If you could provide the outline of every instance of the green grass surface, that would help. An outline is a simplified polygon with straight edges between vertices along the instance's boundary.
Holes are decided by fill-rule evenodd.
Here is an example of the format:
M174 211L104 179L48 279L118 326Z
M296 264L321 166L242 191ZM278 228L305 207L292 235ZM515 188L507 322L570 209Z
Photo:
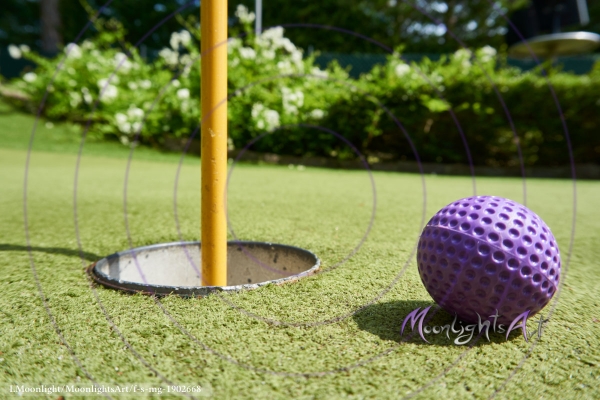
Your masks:
M439 338L428 344L416 339L404 343L398 334L403 318L416 307L433 304L421 283L411 254L421 230L423 213L427 217L450 201L473 194L470 178L426 176L426 210L420 176L395 173L376 173L377 205L373 229L358 253L335 270L283 286L269 286L254 291L197 299L164 298L160 304L148 297L128 295L90 285L83 268L103 256L130 247L122 212L127 151L100 143L87 145L79 167L77 187L77 222L74 218L74 200L77 139L71 143L65 130L53 140L53 130L40 129L31 154L26 195L31 253L27 251L23 219L23 193L27 144L33 121L31 117L0 111L0 317L0 397L7 397L10 385L91 385L91 380L106 385L168 386L169 382L182 385L202 385L213 398L283 399L384 398L488 398L498 389L497 398L593 399L600 397L600 319L599 220L600 183L591 181L578 183L576 232L571 261L550 322L534 349L515 333L506 342L499 334L470 348ZM310 249L321 258L325 269L343 259L359 242L369 224L373 198L366 172L242 165L235 169L228 196L230 217L237 234L242 239L280 242ZM199 235L199 167L191 163L182 166L177 197L181 237L174 220L173 197L178 157L147 152L146 158L134 158L129 177L127 205L132 246L197 239ZM573 183L556 180L527 180L527 205L542 217L553 230L565 261L568 253L572 229ZM521 179L477 179L477 194L495 194L523 202ZM261 317L297 322L324 321L348 314L338 321L317 326L274 326L257 320L228 305L228 301ZM377 297L392 284L408 260L410 264L404 274L376 302L358 313L352 313ZM111 395L116 398L145 398L151 395ZM77 231L85 260L79 258ZM440 314L435 321L446 321L451 317Z
M3 149L28 149L33 131L33 150L48 152L78 154L85 129L85 125L78 125L66 122L60 123L53 123L41 119L36 123L35 117L20 112L0 98L0 144ZM92 127L86 135L85 143L82 154L108 157L113 158L128 158L130 154L130 148L117 142L110 142L98 140L94 134L94 130ZM181 155L176 153L162 152L146 147L137 147L134 153L135 159L145 160L179 162ZM184 157L184 163L198 163L198 158L193 156Z

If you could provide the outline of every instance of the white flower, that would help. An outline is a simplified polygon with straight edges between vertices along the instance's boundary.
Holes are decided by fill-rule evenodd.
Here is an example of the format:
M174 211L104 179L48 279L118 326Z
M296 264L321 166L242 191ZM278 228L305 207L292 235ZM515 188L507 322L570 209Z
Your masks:
M291 53L291 58L293 62L297 63L297 64L302 62L302 52L297 50L296 50Z
M286 74L292 73L293 72L293 68L292 65L289 60L282 60L277 63L277 67L281 73Z
M310 116L315 119L320 119L324 117L324 111L320 109L315 109L310 112Z
M253 106L251 113L253 119L257 119L262 112L265 108L262 104L258 103L255 103Z
M76 107L80 104L82 99L78 92L71 92L70 95L70 103L71 107L75 108Z
M118 127L121 132L129 134L130 132L131 134L131 124L128 122L124 122L124 123L119 125Z
M265 39L264 39L260 36L256 36L255 39L255 44L257 47L264 48L269 48L273 47L271 42L269 40Z
M269 29L262 32L261 37L263 39L267 39L272 41L276 41L283 38L284 30L282 27L278 26L279 27L274 27Z
M251 111L252 117L256 122L256 127L261 130L264 129L270 132L272 131L280 125L280 117L277 111L265 108L261 103L255 103Z
M142 126L141 122L134 122L131 126L132 132L134 132L136 133L140 131Z
M278 45L279 45L284 48L284 49L290 53L292 53L296 51L297 49L295 45L287 38L283 37L278 41Z
M135 82L130 81L129 83L128 81L128 88L131 90L135 90L139 87L138 86Z
M237 38L229 38L228 41L227 47L229 55L230 54L232 54L234 50L242 46L242 42L241 39Z
M406 74L410 71L410 67L408 64L402 63L396 66L394 71L397 76L400 77L404 76Z
M34 72L27 72L23 77L23 78L26 82L30 82L30 83L36 80L37 76Z
M107 85L108 81L108 79L104 78L102 79L100 79L97 84L100 90L101 90Z
M188 99L190 96L190 94L189 89L185 88L181 88L183 89L179 89L176 94L178 98L184 100L184 99Z
M243 47L239 49L240 56L243 58L248 59L255 59L256 57L256 53L254 49L247 47Z
M497 51L493 47L489 46L486 45L478 51L481 61L485 63L491 61L497 55Z
M176 88L180 86L181 84L179 80L175 79L173 79L171 83L173 87L177 87Z
M178 50L180 45L184 46L185 47L189 45L191 41L192 38L190 33L186 30L183 30L179 32L173 32L171 35L169 43L172 49L174 50Z
M466 49L459 49L454 53L453 58L458 61L459 61L462 68L466 69L470 68L472 64L471 63L470 58L471 60L472 55L471 51Z
M8 51L10 56L14 59L19 59L22 57L22 53L20 49L16 46L12 44L8 46Z
M491 57L495 56L497 53L496 49L488 45L486 45L481 49L482 53Z
M321 78L327 78L328 76L328 75L327 71L319 69L318 67L313 67L311 71L311 74L314 76Z
M192 67L196 64L191 63L189 64L187 64L183 69L180 76L184 78L185 78L189 77L190 71L191 73Z
M248 8L243 5L239 4L237 7L235 14L243 23L252 23L255 19L255 13L253 12L248 12Z
M275 51L268 49L266 49L261 52L261 53L264 58L269 60L273 60L276 56L276 55Z
M88 88L84 87L81 90L83 94L83 98L84 100L87 104L91 104L93 102L93 98L90 93Z
M164 48L159 52L159 56L163 58L167 64L171 66L175 66L178 63L179 59L179 53L168 48Z
M190 32L189 32L186 30L181 30L179 34L179 40L182 46L183 45L185 47L189 45L191 41L192 38Z
M19 50L20 49L22 53L26 53L30 52L30 47L27 45L23 44L19 46Z
M114 59L114 66L124 73L125 73L129 72L132 66L132 64L128 59L127 55L121 52L119 52L115 54Z
M277 111L268 109L264 113L265 120L266 126L266 130L270 132L272 131L280 125L280 117L278 112Z
M186 113L189 109L190 108L190 104L188 100L187 99L183 99L181 103L181 108L182 112Z
M129 143L129 138L126 136L122 136L121 135L120 140L123 145L128 145Z
M85 50L89 50L94 48L94 43L88 40L84 40L82 43L81 48Z
M128 119L126 115L122 113L118 113L116 114L115 115L115 120L118 125L122 125L128 122Z
M469 50L465 49L459 49L454 53L453 58L458 61L460 62L461 67L465 69L465 70L470 68L472 64L471 63L470 59L471 59L472 54Z
M180 63L185 66L189 68L192 64L194 60L192 59L191 55L187 54L184 54L184 55L180 57Z
M102 103L103 102L108 102L111 100L115 99L118 95L118 90L115 86L108 84L103 91L102 89L100 94Z
M293 91L286 87L282 87L282 97L283 107L287 114L297 114L299 108L303 107L304 96L303 92L299 91Z
M150 80L144 80L140 82L139 83L140 87L144 89L149 89L152 85L152 84Z
M231 60L230 66L233 67L237 67L235 66L239 65L239 58L235 57L234 56Z
M459 60L466 59L470 59L471 55L471 53L469 50L465 49L460 49L456 51L455 52L453 56L454 58Z
M69 43L65 48L65 52L69 58L73 58L77 59L82 57L82 52L80 48L77 44L73 43Z
M128 115L130 119L142 119L144 116L144 111L141 109L135 106L133 106L128 109L127 114Z
M171 35L170 40L169 42L171 47L173 50L177 50L179 47L180 40L180 36L178 32L173 32Z

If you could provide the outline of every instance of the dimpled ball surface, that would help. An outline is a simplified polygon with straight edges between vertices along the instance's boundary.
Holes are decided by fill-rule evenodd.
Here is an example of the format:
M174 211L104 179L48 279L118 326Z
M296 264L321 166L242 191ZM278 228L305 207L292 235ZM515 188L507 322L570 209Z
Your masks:
M478 313L485 321L498 310L498 323L508 324L523 312L530 310L529 317L540 311L550 300L558 287L561 268L560 254L555 238L546 224L533 212L517 202L504 198L489 196L477 196L458 200L446 206L433 216L424 229L418 244L417 259L419 272L424 285L437 304L450 313L455 314L465 322L478 322Z

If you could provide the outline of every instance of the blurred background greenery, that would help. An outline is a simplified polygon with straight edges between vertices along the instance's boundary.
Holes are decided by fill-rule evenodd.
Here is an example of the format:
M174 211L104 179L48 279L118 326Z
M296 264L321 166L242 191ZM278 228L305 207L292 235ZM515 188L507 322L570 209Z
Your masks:
M357 159L350 148L331 135L302 125L322 125L343 135L372 162L415 161L501 167L534 166L564 166L570 162L569 149L561 115L566 122L576 163L600 165L600 143L598 113L600 109L600 66L594 55L565 58L543 64L509 59L505 42L507 24L502 15L526 6L528 1L499 1L459 0L442 2L364 1L296 1L270 0L263 3L263 35L254 35L254 0L230 2L230 37L240 36L229 43L229 94L230 150L235 151L262 134L283 131L265 136L251 148L256 151L298 156L315 156L344 160ZM119 141L124 145L181 150L199 121L199 3L178 0L165 4L152 0L113 1L96 16L103 3L92 0L4 0L0 23L0 72L4 77L0 97L24 111L33 112L48 92L42 111L47 119L84 125L90 120L90 136L100 140ZM321 29L267 27L283 24L325 24L360 33L395 49L393 56L371 42L345 34ZM590 2L588 31L600 31L600 3ZM177 15L160 26L137 47L133 47L155 25L178 10ZM76 44L70 44L89 20L92 24ZM470 48L463 50L450 31ZM560 103L560 113L553 97L554 91ZM567 32L580 26L566 26Z
M309 23L333 26L358 32L392 47L403 45L406 53L444 53L456 51L461 46L450 36L451 31L469 47L481 47L487 45L498 48L503 44L508 25L502 16L527 5L529 0L464 0L432 1L372 0L331 0L309 1L265 0L263 4L263 26L268 27L283 24ZM3 0L0 16L0 48L12 43L25 44L37 50L56 51L61 44L72 42L87 21L89 10L98 10L107 2L100 0ZM155 0L115 0L102 9L100 17L118 19L127 30L126 38L127 42L136 42L156 24L169 14L187 5L181 12L182 16L199 14L199 1L176 0L163 2ZM331 34L327 31L295 29L289 32L288 36L297 46L307 49L313 48L323 52L331 52L347 54L382 53L381 49L363 40ZM166 43L171 33L179 28L178 22L172 19L156 30L145 42L145 46L156 51ZM47 13L57 13L51 20L56 20L56 45L49 44L44 48L42 38L53 35L43 34L43 30L53 28L44 25L40 13L42 7ZM585 30L600 33L600 1L588 1L590 21ZM255 0L229 1L231 24L235 23L234 13L239 3L251 10L255 8ZM437 27L432 18L442 23L444 27ZM563 29L567 31L578 29L574 26ZM83 37L93 35L93 29Z

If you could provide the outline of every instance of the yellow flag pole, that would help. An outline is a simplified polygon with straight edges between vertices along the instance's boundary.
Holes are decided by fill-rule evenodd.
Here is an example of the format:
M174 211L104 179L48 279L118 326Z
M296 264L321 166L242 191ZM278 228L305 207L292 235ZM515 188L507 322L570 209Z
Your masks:
M227 286L227 235L225 207L225 197L227 166L227 14L227 0L201 0L201 113L202 117L201 136L201 242L202 286Z

